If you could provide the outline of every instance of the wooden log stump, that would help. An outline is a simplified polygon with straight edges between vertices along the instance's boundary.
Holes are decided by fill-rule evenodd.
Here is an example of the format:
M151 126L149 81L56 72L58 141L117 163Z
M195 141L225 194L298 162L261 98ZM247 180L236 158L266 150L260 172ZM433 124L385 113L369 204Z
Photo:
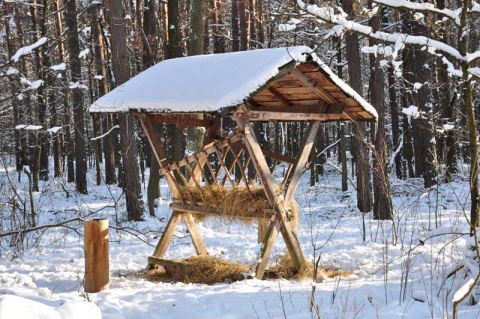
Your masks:
M109 287L109 251L108 234L109 224L107 219L95 219L85 221L84 226L84 238L85 260L85 292L89 293L93 293L108 289Z

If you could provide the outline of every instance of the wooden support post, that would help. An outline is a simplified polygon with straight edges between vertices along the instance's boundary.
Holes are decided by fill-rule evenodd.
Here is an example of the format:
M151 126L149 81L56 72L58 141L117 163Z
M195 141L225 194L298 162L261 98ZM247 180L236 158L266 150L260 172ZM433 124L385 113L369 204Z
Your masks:
M282 200L276 190L276 185L273 178L259 144L249 125L248 114L239 112L235 114L235 118L240 129L244 131L244 142L252 158L256 170L262 183L267 199L274 209L276 213L276 221L279 224L275 226L281 233L288 250L297 270L306 263L299 243L291 228L287 218L287 211ZM261 253L262 263L267 263L271 253L271 250L263 248ZM266 232L268 236L273 236L274 230ZM257 273L257 278L261 279L262 274L261 271ZM274 239L266 238L263 243L272 241Z
M175 229L180 222L182 217L181 213L174 210L163 233L157 245L153 254L153 257L162 258L164 255L170 243L175 231Z
M280 230L280 223L276 220L271 222L267 229L267 230L264 236L263 243L260 254L261 259L256 269L256 279L262 279L268 263L270 256L272 252Z
M299 150L299 153L296 157L291 173L289 172L287 183L287 188L284 201L286 207L289 207L292 200L297 187L306 164L315 141L316 136L320 126L320 122L316 121L317 122L311 122L309 126L301 146Z
M192 242L198 255L208 255L208 253L206 247L202 238L196 222L193 217L190 213L183 213L183 215L182 216L191 236Z
M85 260L85 292L90 293L95 293L109 288L109 253L108 232L109 224L107 219L96 219L84 221L84 238Z

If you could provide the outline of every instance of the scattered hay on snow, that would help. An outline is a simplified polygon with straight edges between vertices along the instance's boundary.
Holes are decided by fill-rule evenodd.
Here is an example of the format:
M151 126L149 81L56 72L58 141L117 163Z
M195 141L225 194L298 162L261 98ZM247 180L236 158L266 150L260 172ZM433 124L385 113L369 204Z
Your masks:
M149 279L169 282L198 283L206 284L229 283L246 279L246 274L251 272L252 269L248 266L238 263L234 263L210 256L196 256L185 259L179 259L168 261L169 265L160 268L155 275L148 276ZM307 263L297 272L290 256L286 255L279 255L275 266L268 269L265 275L265 279L281 278L284 279L292 279L300 281L311 280L314 278L314 267L312 263ZM315 282L322 282L325 278L343 277L348 277L351 273L337 269L331 269L319 266L317 272Z
M271 272L276 274L278 278L290 279L294 279L300 281L311 280L313 279L317 282L322 282L325 278L344 277L348 277L351 273L344 271L338 269L326 268L319 265L316 272L316 276L314 276L315 268L313 264L308 262L297 272L295 269L294 263L290 256L286 254L282 254L277 257L276 265L271 269Z

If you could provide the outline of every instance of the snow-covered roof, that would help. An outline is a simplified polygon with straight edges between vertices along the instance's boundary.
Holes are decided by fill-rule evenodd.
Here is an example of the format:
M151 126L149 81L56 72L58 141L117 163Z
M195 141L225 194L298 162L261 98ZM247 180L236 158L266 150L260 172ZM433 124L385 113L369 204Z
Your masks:
M280 72L280 68L295 61L300 63L312 58L329 77L336 84L375 118L376 113L373 107L341 80L322 62L312 52L306 45L286 48L266 49L209 55L196 56L166 60L144 71L97 100L90 107L90 112L120 112L137 111L158 113L163 112L179 113L190 112L218 112L225 108L234 107L241 104Z

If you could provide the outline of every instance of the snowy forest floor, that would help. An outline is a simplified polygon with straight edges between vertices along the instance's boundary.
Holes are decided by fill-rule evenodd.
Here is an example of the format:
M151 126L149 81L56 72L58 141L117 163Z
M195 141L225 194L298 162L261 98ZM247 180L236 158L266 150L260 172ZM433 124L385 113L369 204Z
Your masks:
M56 308L66 302L88 300L97 305L106 319L196 318L452 318L452 296L471 276L467 270L479 271L467 248L471 241L466 217L469 213L468 182L467 173L459 174L453 182L425 190L421 179L392 180L392 192L395 214L393 223L375 221L371 213L364 215L366 241L363 240L363 217L356 207L356 193L351 183L347 192L341 192L339 172L331 165L326 165L326 172L314 187L310 187L306 173L295 195L300 209L299 240L306 258L310 261L320 258L320 265L352 272L348 278L325 279L321 284L309 281L249 279L237 282L212 285L154 282L137 275L144 270L169 216L170 192L162 179L162 197L156 210L156 217L146 217L145 222L124 222L124 196L117 186L95 185L94 168L89 176L89 195L79 195L74 192L74 185L65 183L62 179L52 180L41 185L41 191L34 195L35 208L38 214L38 225L53 224L78 217L93 218L109 218L110 230L110 288L99 293L87 294L83 291L84 265L83 236L83 221L74 221L62 227L45 229L25 234L21 240L16 237L0 237L0 296L15 295ZM200 228L210 255L253 266L258 258L257 225L206 219ZM18 194L22 201L28 202L27 177L22 172L22 182L17 184L17 174L11 166L0 171L0 234L22 227L23 219L19 210L13 213L10 200ZM195 252L185 227L180 225L165 258L184 258L193 256ZM480 318L480 306L466 303L460 306L458 318ZM1 319L21 318L22 304L10 311L0 302ZM283 241L279 237L270 263L280 254L286 253ZM313 312L310 304L318 305L318 315ZM78 318L73 315L65 315L61 318ZM465 267L455 272L460 265Z

